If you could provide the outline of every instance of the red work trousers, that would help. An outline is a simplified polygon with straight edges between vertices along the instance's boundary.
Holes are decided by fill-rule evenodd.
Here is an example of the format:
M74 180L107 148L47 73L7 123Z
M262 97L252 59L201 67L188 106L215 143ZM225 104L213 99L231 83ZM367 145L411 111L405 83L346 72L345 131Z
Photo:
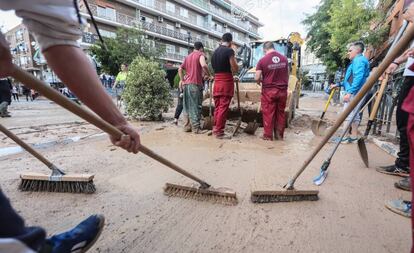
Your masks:
M285 126L285 110L287 98L287 89L271 88L265 88L262 90L261 103L261 107L263 118L264 132L263 137L267 139L273 140L273 133L275 133L276 137L283 138Z
M214 125L213 134L216 136L220 136L224 135L224 131L227 118L227 115L229 107L232 97L230 96L214 96L214 102L215 106L214 115Z
M409 156L409 163L411 167L412 168L413 164L414 164L414 114L410 113L407 128L407 133L409 144L410 149ZM412 225L412 241L413 245L412 246L411 253L414 253L414 218L413 215L411 219ZM414 169L413 169L410 169L411 187L411 192L414 192L414 185L412 179L413 181L414 175ZM412 194L412 203L414 203L414 194Z

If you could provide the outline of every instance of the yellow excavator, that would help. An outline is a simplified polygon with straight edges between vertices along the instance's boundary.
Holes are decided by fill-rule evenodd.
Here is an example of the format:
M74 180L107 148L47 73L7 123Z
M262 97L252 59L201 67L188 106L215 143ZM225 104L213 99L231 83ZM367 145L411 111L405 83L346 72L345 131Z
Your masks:
M260 59L264 56L263 46L266 41L253 41L249 45L245 45L239 50L238 59L242 68L239 85L240 99L240 105L243 112L242 117L242 122L251 122L258 118L257 122L261 122L261 114L259 111L261 92L261 88L254 80L256 65ZM295 114L295 110L299 105L299 101L301 85L301 80L299 76L300 71L301 47L304 42L299 33L294 32L289 35L287 39L282 38L272 41L276 50L287 57L289 62L289 70L290 74L289 78L288 97L285 112L287 116L286 119L286 124L288 127ZM240 116L237 107L237 96L234 96L232 103L229 109L228 118L236 118ZM203 103L202 111L204 116L207 116L209 111L208 106L208 98Z

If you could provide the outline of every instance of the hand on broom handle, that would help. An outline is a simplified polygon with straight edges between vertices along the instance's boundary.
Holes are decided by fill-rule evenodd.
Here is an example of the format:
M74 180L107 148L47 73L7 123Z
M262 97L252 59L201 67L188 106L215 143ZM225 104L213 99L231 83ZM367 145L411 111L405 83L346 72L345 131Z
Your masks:
M15 69L11 76L16 79L28 87L38 91L38 92L59 105L68 110L104 131L110 135L119 139L125 134L112 125L100 118L96 115L68 99L42 81L34 77L17 66L14 66ZM207 188L211 186L202 180L186 171L175 164L154 152L141 144L139 150L146 155L154 159L181 174L196 181L201 184L201 188Z
M414 37L414 26L410 24L405 34L396 45L394 49L386 56L376 70L369 77L361 89L350 103L348 107L342 112L332 128L330 128L327 134L323 139L320 144L316 147L309 157L305 160L301 168L297 172L294 176L284 187L290 190L294 189L294 184L296 180L306 168L323 147L329 140L341 125L347 117L354 109L362 99L365 95L373 86L378 79L392 62L396 58L403 53L405 49L409 46Z

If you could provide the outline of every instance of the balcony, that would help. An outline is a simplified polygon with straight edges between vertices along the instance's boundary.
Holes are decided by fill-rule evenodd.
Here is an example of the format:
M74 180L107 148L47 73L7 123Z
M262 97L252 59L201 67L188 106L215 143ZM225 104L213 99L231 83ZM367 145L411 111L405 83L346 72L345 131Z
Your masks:
M231 22L236 25L252 32L254 32L254 31L251 27L241 20L240 20L236 18L231 14L226 12L223 12L222 9L218 9L213 7L213 5L209 4L202 0L185 0L200 7L230 22ZM257 32L255 32L256 34L257 36Z
M187 56L185 55L183 55L175 53L169 52L167 52L163 54L160 58L166 59L170 59L175 60L181 62L183 62L185 57Z
M148 8L156 10L174 17L180 20L193 24L210 31L216 33L219 37L222 34L218 34L216 30L206 22L200 22L196 17L192 16L185 17L174 12L168 11L165 4L155 0L131 0ZM220 11L211 5L206 3L202 0L189 0L187 1L199 7L224 19L258 36L258 31L242 21L237 19L229 13Z
M94 16L110 21L116 22L128 26L133 27L137 27L143 30L162 35L172 38L177 39L183 42L192 44L197 41L201 41L205 47L210 49L214 48L215 43L213 40L200 37L196 36L191 36L188 39L188 34L184 34L153 23L139 21L137 18L133 17L117 12L115 17L110 17L103 15L98 15L97 9L97 5L90 4L91 10ZM93 44L99 38L95 35L88 33L84 33L82 37L82 42Z

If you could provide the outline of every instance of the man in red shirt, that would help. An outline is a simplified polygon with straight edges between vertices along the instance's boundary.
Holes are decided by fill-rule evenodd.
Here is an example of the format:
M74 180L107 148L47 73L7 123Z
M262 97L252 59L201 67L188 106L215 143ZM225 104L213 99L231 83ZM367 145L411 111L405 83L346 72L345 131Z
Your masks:
M180 89L182 89L184 94L183 101L183 106L185 114L187 114L190 120L191 126L185 126L184 129L187 133L192 131L197 134L201 133L200 125L201 113L202 94L203 82L203 70L209 78L210 77L208 66L205 59L204 52L204 48L202 42L195 42L194 47L194 51L189 55L185 59L183 63L180 67L178 71L180 79ZM187 71L186 72L186 76L183 75L183 70Z
M234 81L233 74L238 73L238 67L235 55L235 50L232 41L232 33L225 33L222 37L222 43L214 52L211 60L213 69L215 74L214 81L213 95L215 107L214 116L214 124L213 133L215 137L221 139L225 137L224 132L228 109L232 98L234 94Z
M283 139L285 124L285 109L287 98L287 93L289 77L288 65L288 61L286 57L276 51L272 42L266 42L264 45L265 56L259 61L256 67L256 72L255 79L258 84L262 86L261 106L263 117L264 132L263 137L264 140L273 140L273 133L275 133L275 139Z

